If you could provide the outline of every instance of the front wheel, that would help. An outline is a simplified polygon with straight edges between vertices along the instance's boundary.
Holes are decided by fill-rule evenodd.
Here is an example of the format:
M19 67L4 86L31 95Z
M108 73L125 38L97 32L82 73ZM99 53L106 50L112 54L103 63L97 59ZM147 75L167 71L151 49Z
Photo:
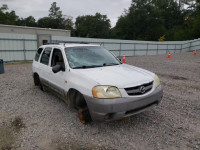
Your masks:
M78 110L78 117L81 123L85 124L90 122L92 120L90 114L90 113L85 100L82 94L79 92L75 90L74 90L70 92L69 95L70 100L73 105L74 108Z
M89 123L91 120L91 118L88 108L83 108L85 109L80 108L78 111L78 116L81 123L84 124Z

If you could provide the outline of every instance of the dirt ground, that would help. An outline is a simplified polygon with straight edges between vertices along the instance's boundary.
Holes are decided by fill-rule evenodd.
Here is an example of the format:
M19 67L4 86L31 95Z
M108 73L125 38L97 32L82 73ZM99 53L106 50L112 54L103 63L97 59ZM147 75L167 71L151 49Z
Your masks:
M174 149L193 149L200 150L200 50L195 57L192 53L172 54L172 59L167 59L167 55L151 56L127 57L127 63L133 65L155 72L159 76L164 87L164 96L160 105L140 114L134 116L124 121L117 121L106 123L99 123L93 122L86 125L82 125L77 118L77 112L69 107L61 100L49 92L42 92L39 88L34 86L32 77L31 64L5 65L5 73L0 75L0 149L37 150L50 150L59 149L57 150L73 149L77 150L82 149L131 149L137 150L142 149L148 150L167 149L173 150Z

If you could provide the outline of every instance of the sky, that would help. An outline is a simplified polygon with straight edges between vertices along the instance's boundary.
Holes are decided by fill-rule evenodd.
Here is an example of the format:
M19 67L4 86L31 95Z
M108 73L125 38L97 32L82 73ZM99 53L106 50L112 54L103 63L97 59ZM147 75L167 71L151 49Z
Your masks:
M93 15L97 12L99 12L104 15L107 15L108 17L111 21L111 27L115 26L119 16L124 12L124 9L128 9L129 8L131 4L131 0L0 0L0 6L4 5L2 4L7 4L10 11L11 10L15 10L16 14L21 17L27 17L31 15L37 20L42 17L47 16L48 16L49 12L48 11L50 7L53 2L57 2L57 7L58 5L61 9L63 13L63 15L72 16L75 21L76 16L85 15Z

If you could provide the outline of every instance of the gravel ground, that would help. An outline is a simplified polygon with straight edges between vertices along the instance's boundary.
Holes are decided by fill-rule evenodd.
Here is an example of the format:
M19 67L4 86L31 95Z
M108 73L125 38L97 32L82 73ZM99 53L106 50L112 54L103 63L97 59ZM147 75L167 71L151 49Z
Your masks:
M129 119L122 121L118 121L106 123L97 123L93 122L87 125L82 125L77 118L77 112L69 107L61 100L49 92L42 92L39 88L34 86L31 71L31 64L9 65L5 65L5 74L0 74L0 149L8 148L23 150L35 149L33 150L73 149L148 149L200 149L200 60L200 51L196 57L192 53L176 54L172 54L172 58L168 60L165 55L155 56L127 57L127 63L133 65L155 72L159 75L164 86L164 96L160 105L150 110L134 116Z

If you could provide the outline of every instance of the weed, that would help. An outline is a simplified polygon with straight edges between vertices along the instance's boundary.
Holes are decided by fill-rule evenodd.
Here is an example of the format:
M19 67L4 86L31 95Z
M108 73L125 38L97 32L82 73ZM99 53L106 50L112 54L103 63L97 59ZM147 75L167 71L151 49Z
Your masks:
M24 128L25 126L21 118L22 117L17 117L11 122L11 126L18 132L22 129L20 128Z
M15 144L15 137L16 139L15 135L14 130L10 127L3 125L5 126L0 127L0 150L11 150L13 147L14 142Z

